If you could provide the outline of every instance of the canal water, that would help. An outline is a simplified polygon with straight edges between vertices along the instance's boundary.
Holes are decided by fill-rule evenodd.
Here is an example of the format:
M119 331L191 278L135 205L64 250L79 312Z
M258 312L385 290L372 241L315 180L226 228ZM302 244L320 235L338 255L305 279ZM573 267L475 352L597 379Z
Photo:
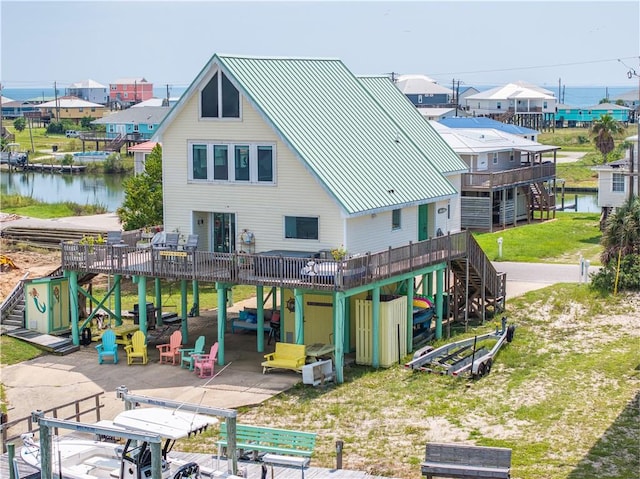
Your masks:
M0 191L1 195L10 194L18 194L51 203L67 201L73 202L83 205L88 204L105 206L110 212L114 212L121 205L124 198L123 179L127 176L121 175L57 174L38 172L11 172L3 171L0 177ZM597 204L597 195L593 193L577 193L577 212L587 212L600 213ZM576 211L572 206L576 204L576 193L565 193L565 211L572 212ZM561 207L561 199L558 194L556 206Z
M34 172L10 172L3 170L0 176L0 193L4 195L17 194L32 198L49 203L64 202L68 201L83 205L102 205L110 212L114 212L122 204L124 197L122 182L127 175L109 175L69 174Z

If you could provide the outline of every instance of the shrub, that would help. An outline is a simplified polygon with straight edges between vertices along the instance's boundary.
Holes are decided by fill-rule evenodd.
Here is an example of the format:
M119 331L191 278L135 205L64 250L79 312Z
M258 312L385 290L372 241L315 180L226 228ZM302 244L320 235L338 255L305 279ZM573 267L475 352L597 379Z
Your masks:
M614 291L616 284L616 274L618 278L617 290L636 291L640 291L640 255L634 254L629 254L621 258L619 272L617 259L612 259L596 273L591 275L591 287L597 291L609 293Z

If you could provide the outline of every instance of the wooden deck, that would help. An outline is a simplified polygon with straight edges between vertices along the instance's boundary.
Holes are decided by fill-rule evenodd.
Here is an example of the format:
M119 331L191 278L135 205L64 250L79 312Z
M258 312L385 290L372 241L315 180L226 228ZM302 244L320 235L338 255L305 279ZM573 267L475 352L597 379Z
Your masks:
M62 268L67 271L144 276L250 285L258 285L316 290L343 291L375 283L382 280L422 270L466 255L469 233L465 231L435 238L376 253L357 256L342 261L256 254L172 251L141 248L129 244L115 248L104 245L81 245L76 242L62 243Z
M495 189L499 189L553 180L556 175L556 165L552 162L545 162L519 168L495 172L482 172L464 173L462 176L462 191L490 191Z

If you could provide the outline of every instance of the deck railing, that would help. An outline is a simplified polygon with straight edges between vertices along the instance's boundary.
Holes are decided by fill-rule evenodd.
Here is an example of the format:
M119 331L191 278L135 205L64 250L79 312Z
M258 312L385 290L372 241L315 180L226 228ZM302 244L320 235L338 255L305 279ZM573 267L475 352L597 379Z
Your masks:
M462 176L462 189L486 190L488 191L493 189L511 185L517 185L548 180L554 178L556 174L556 165L552 162L544 162L530 166L495 172L480 172L464 173Z
M339 261L315 258L307 258L239 253L224 253L159 249L120 245L116 247L104 245L81 245L76 242L62 243L62 265L64 270L110 274L134 275L238 284L244 284L341 291L375 282L390 277L414 271L466 255L468 239L468 231L438 237L375 253L362 254Z

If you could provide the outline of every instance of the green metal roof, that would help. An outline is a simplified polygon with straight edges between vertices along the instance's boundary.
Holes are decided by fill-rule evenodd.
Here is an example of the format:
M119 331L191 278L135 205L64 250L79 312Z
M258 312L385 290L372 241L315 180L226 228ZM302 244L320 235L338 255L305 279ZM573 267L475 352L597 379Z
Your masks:
M425 155L380 105L375 102L356 76L338 59L274 58L214 55L160 127L161 133L191 95L195 94L198 81L217 64L238 88L271 125L348 215L356 215L414 204L421 204L456 195L457 191L437 169L430 165Z
M398 126L407 133L437 170L443 173L463 172L468 171L468 167L448 144L422 116L416 108L387 76L368 76L359 78L361 83L373 97L391 116Z

